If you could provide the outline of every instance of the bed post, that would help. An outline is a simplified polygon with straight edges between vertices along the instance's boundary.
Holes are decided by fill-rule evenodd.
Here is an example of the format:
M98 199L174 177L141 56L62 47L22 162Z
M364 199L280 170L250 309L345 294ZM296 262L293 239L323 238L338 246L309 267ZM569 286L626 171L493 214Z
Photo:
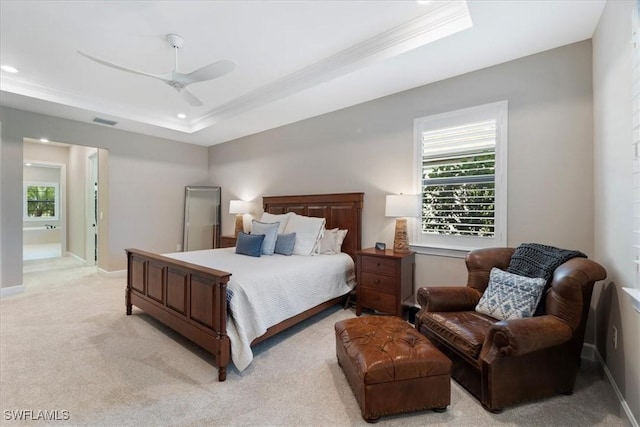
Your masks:
M132 315L131 290L131 253L127 250L125 250L127 254L127 285L125 289L125 297L126 315Z
M218 353L216 358L218 366L218 380L221 382L226 380L226 368L231 360L231 353L230 340L227 334L226 328L227 322L227 285L228 277L224 280L222 280L217 283L218 296L220 303L220 309L218 313L219 318L218 321Z

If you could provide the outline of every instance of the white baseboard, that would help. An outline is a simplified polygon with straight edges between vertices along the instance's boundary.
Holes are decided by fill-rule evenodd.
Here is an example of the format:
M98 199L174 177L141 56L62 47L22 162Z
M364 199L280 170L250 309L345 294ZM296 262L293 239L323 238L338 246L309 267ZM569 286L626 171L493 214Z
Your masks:
M99 275L103 277L114 278L126 278L127 274L127 270L126 269L122 270L110 271L103 270L105 269L98 268L97 271Z
M13 286L4 288L0 288L0 298L2 298L19 294L24 293L25 289L24 285L15 285L17 286Z
M602 368L618 399L622 407L629 422L632 427L640 427L637 420L635 418L608 368L595 345L591 344L584 344L582 350L582 357L589 359L589 357L585 357L585 354L591 354L593 358L589 360L593 360L598 362Z
M66 254L68 256L70 256L74 258L83 263L83 265L87 265L86 260L71 252L67 251Z

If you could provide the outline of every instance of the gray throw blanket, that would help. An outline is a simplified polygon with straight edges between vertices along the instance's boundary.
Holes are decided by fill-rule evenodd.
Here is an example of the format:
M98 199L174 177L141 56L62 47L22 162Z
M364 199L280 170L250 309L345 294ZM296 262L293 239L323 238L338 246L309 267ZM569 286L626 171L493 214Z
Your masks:
M526 243L517 247L511 258L507 271L511 273L523 276L537 278L544 278L547 282L543 294L544 296L549 286L555 269L568 260L575 257L581 257L588 258L585 254L579 251L562 249L550 246L534 243ZM543 296L540 301L535 311L534 316L538 316L546 313L546 298Z
M562 249L550 246L534 243L526 243L517 247L510 261L507 271L511 273L523 276L537 278L543 278L549 282L553 275L554 270L565 262L572 258L577 257L588 258L585 254L579 251Z

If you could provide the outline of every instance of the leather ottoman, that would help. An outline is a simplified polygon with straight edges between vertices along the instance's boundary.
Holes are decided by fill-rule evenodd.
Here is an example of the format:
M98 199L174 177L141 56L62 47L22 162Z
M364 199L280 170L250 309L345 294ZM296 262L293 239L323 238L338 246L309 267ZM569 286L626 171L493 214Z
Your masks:
M451 361L431 344L429 340L410 325L398 317L386 316L366 316L339 321L335 325L337 358L361 408L362 417L368 422L376 422L380 416L427 409L444 411L450 403L450 379Z

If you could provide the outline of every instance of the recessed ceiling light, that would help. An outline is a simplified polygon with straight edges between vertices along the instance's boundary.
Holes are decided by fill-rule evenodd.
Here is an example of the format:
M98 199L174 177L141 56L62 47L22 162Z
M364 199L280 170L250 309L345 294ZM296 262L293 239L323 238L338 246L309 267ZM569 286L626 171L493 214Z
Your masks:
M48 143L49 141L49 140L45 138L41 138L40 141L40 142L44 143Z
M425 5L430 3L433 1L431 0L417 0L417 3L421 5Z
M177 117L181 119L185 119L187 117L186 114L182 113L178 113L180 114L177 114Z
M0 68L1 69L6 72L13 73L17 73L18 71L16 68L8 65L2 65Z

